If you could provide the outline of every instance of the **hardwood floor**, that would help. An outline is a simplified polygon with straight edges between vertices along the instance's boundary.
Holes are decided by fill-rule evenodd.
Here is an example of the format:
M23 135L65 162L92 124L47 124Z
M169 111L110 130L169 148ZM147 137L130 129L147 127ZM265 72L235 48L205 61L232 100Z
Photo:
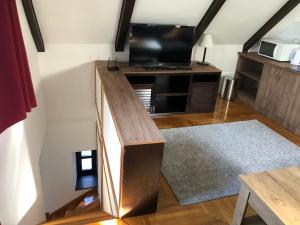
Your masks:
M237 198L237 196L223 198L183 207L178 204L176 199L165 179L161 176L160 187L158 209L156 214L147 215L138 217L128 218L121 220L105 221L96 224L109 225L127 225L195 225L229 225L231 222ZM161 116L153 119L159 128L169 128L219 123L256 119L268 126L300 147L300 137L299 137L283 128L278 124L267 118L241 102L237 100L233 102L229 102L219 99L218 99L215 113L207 114L183 115L165 116ZM245 215L250 216L255 215L255 213L250 207Z
M300 137L288 131L277 123L257 112L253 109L242 102L238 100L231 102L226 101L219 98L216 105L215 113L199 114L184 114L168 116L153 117L156 124L160 129L169 128L181 127L188 126L193 126L209 124L222 123L238 121L249 120L254 119L258 120L268 126L272 129L288 139L292 142L300 146Z

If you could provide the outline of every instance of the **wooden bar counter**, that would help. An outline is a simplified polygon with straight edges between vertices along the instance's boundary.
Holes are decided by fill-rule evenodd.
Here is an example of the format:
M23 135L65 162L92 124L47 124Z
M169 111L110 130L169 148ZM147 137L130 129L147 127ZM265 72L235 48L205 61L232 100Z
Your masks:
M133 89L124 75L122 71L108 71L106 67L106 61L96 61L96 103L98 115L97 125L98 159L99 193L102 210L112 215L119 217L135 216L155 212L157 205L159 182L163 152L163 147L165 142L158 129L144 107L138 99Z

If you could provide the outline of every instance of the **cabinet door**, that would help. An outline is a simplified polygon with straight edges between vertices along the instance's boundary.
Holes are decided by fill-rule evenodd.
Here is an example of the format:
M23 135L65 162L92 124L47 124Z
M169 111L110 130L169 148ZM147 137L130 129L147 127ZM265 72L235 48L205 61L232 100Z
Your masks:
M282 70L274 66L266 65L265 64L261 78L257 95L255 105L256 110L257 110L265 115L270 116L274 111L277 106L278 102L279 92L280 87L278 81L277 82L278 77Z
M198 82L194 82L196 83L192 83L191 88L189 111L191 113L196 113L213 112L214 110L216 99L217 87L218 87L216 82L202 82L204 83Z
M278 100L280 102L280 106L277 109L277 113L275 119L288 129L300 135L300 115L299 117L300 109L300 75L296 73L285 70L279 76L278 81L280 84L281 89L280 92L280 96Z
M258 93L256 101L256 109L265 115L281 124L283 126L299 135L300 135L300 115L299 117L300 109L300 75L294 72L284 69L280 69L273 66L266 65L261 79Z

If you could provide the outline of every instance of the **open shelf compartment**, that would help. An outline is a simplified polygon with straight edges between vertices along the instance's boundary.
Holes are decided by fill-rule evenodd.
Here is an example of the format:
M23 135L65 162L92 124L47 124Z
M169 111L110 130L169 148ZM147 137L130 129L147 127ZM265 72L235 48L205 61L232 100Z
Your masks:
M157 95L155 98L155 113L165 113L178 112L176 113L182 112L186 112L186 109L188 96L163 96Z
M263 64L260 63L253 60L242 57L240 57L239 68L238 66L237 71L239 78L243 78L245 76L257 82L261 81L260 80L263 69Z
M127 76L127 78L129 82L132 86L135 91L137 96L140 101L144 106L149 113L153 113L151 111L151 104L153 92L153 89L155 81L155 76Z
M175 76L157 76L156 79L156 91L155 89L156 94L161 95L169 96L173 96L177 94L180 95L188 95L190 83L190 76L182 75L177 75Z
M257 94L259 85L259 82L257 82L254 80L246 76L240 78L238 90L238 98L245 102L246 102L252 106L256 105L255 104Z

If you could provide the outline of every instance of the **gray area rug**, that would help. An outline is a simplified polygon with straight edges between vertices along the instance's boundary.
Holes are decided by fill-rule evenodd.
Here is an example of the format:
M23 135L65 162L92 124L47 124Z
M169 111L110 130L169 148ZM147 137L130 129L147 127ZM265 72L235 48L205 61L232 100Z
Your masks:
M165 138L167 142L165 146L162 169L163 173L181 205L186 205L233 195L238 193L240 187L238 175L247 173L300 165L300 148L295 145L260 122L255 120L239 122L179 128L161 130L162 134Z

